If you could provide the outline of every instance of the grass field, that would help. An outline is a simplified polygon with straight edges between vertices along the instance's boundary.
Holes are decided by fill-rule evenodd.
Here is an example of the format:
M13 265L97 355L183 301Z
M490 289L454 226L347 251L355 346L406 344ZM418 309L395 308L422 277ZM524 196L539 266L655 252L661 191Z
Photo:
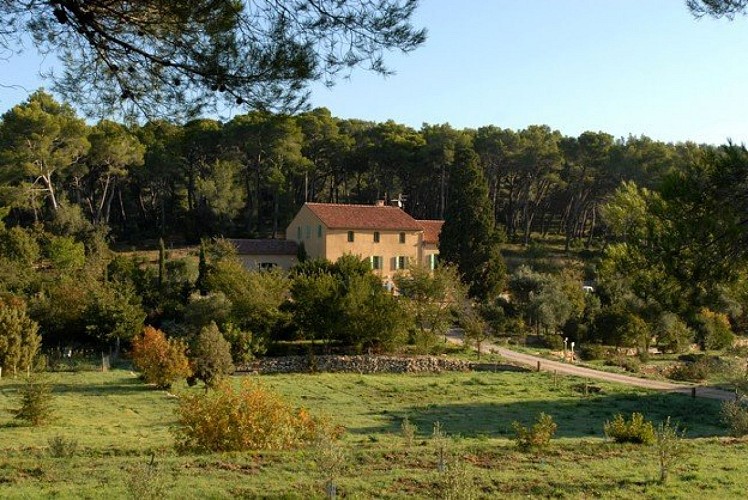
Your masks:
M480 497L682 497L721 498L742 497L748 482L748 442L727 438L719 422L719 403L676 395L659 394L602 383L594 383L595 394L584 397L581 380L540 373L485 372L435 375L363 375L335 374L262 376L261 381L281 393L294 405L304 406L347 429L336 448L344 466L338 477L339 495L354 498L436 497L445 475L437 472L436 454L430 436L434 422L439 421L450 437L448 449L463 465L470 491ZM16 406L20 381L5 378L0 381L0 498L56 498L231 498L274 497L297 498L324 497L325 450L218 454L178 456L173 450L170 430L177 397L145 386L130 371L114 370L108 373L65 373L48 375L55 388L56 422L36 429L16 424L9 411ZM601 434L604 422L618 412L627 414L638 410L656 422L670 416L687 428L687 457L669 485L657 484L658 471L653 448L608 443ZM540 411L553 415L560 429L548 452L519 452L512 439L511 424L515 419L529 424ZM55 435L77 440L79 448L73 458L51 458L47 442ZM405 415L420 429L411 446L399 433ZM185 387L176 388L174 393L190 390Z

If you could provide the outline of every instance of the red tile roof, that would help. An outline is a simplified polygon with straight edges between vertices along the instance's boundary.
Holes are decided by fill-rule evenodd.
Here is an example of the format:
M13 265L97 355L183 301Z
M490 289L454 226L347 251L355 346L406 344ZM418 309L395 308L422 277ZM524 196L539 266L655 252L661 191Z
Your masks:
M407 231L419 231L423 229L422 225L401 209L397 207L389 206L333 204L317 203L306 203L307 207L330 229L361 229Z
M296 242L292 240L274 239L230 239L229 241L236 247L238 255L296 255L298 250L298 246Z
M424 233L423 236L423 243L430 244L438 244L439 240L439 235L441 231L444 221L442 220L416 220L423 228Z

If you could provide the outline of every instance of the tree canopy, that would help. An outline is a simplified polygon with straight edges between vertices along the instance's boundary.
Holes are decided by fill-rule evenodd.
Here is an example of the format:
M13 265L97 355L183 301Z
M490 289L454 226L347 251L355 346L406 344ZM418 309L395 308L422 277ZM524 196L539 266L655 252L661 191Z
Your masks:
M114 109L141 116L162 113L192 115L221 104L246 105L252 108L291 109L305 102L305 85L317 79L332 84L336 75L358 66L386 75L389 71L383 60L385 51L413 51L425 41L425 30L416 28L410 22L418 0L294 0L281 2L270 0L149 0L134 2L113 2L109 0L2 0L0 4L0 49L13 50L29 35L40 53L55 53L64 65L62 72L53 76L55 91L93 115Z

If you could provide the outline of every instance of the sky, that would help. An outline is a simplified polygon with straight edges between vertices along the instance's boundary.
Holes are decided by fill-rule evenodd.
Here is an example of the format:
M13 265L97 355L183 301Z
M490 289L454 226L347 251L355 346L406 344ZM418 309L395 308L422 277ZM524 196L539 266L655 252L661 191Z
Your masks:
M390 119L419 129L422 124L450 123L454 128L474 128L489 125L517 129L542 123L573 137L587 130L608 132L616 137L643 135L668 142L693 141L701 143L748 142L748 17L730 20L706 18L695 20L681 0L422 0L413 22L428 29L428 39L424 46L409 54L391 53L385 59L396 75L385 77L357 70L330 89L321 85L312 85L311 106L329 108L334 116L382 122ZM37 72L54 65L53 59L41 60L32 48L0 65L0 113L18 103L43 83ZM8 85L19 85L24 88L2 88Z

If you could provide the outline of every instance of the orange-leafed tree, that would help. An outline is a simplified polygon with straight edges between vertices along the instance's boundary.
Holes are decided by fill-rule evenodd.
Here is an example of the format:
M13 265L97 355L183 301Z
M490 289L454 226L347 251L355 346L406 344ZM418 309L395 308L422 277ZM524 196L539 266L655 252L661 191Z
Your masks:
M186 353L186 346L182 341L175 339L167 339L162 331L147 325L141 335L136 336L132 344L132 358L135 365L142 373L144 380L148 383L155 384L158 388L167 389L177 380L189 377L192 373Z

